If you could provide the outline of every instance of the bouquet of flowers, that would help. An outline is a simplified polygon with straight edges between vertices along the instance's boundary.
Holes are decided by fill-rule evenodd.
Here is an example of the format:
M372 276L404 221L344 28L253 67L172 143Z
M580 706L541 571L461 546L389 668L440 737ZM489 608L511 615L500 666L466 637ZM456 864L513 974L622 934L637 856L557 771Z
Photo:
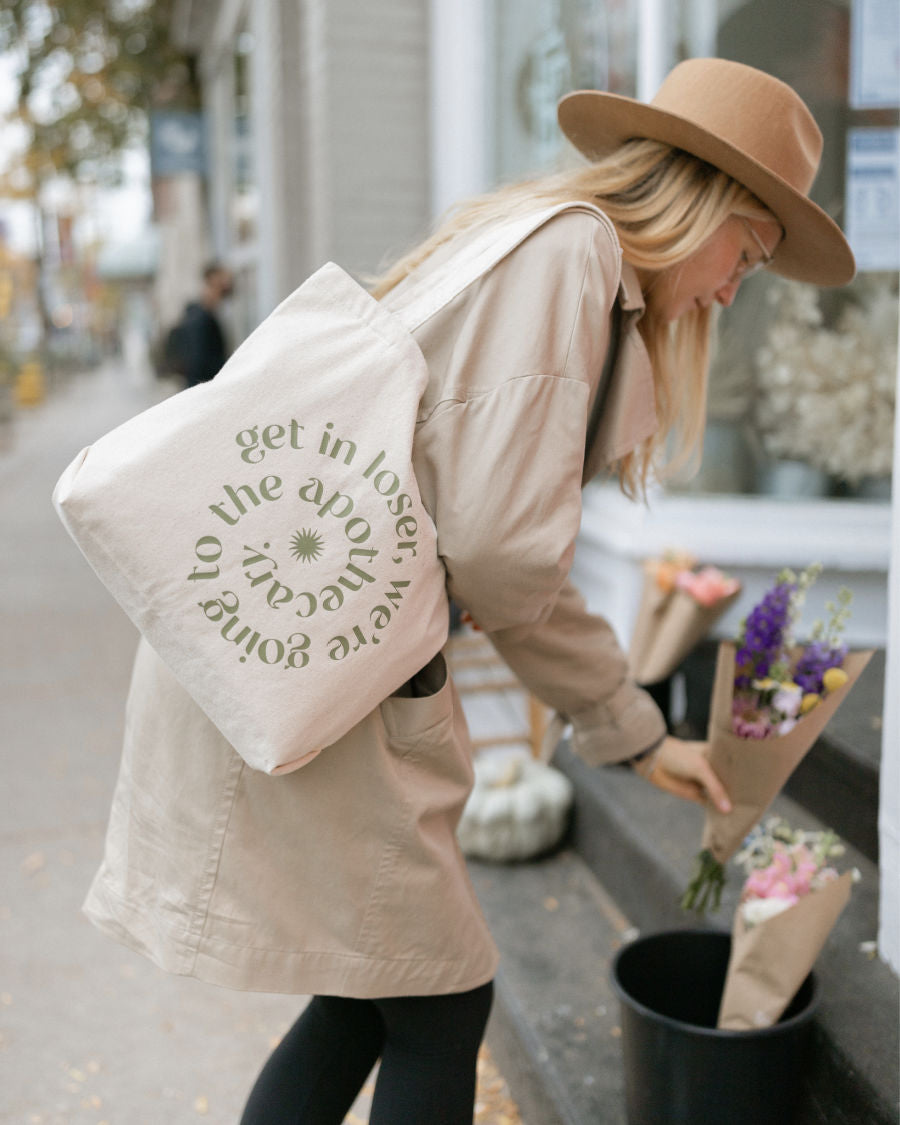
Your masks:
M849 897L852 882L860 877L856 870L839 875L830 862L845 851L833 831L809 832L794 830L777 816L752 832L737 858L747 877L734 921L731 952L717 1024L718 1028L745 1030L770 1026L780 1018L808 974Z
M841 639L852 595L843 589L835 601L825 604L831 618L827 625L817 622L806 645L794 644L794 633L805 596L823 568L816 563L798 575L786 569L744 622L736 645L729 642L720 645L709 722L710 763L729 793L733 808L726 814L707 804L702 847L681 906L702 913L707 909L717 909L725 879L724 864L737 850L748 832L760 818L824 728L869 661L872 651L851 653Z
M755 356L756 376L755 420L768 456L801 460L855 484L866 476L884 476L891 473L897 372L898 306L896 284L870 275L860 279L833 327L826 326L816 286L778 281L769 288L769 299L778 311L765 341Z
M668 552L660 559L647 560L644 567L644 582L640 605L631 640L629 659L632 675L639 684L653 684L668 677L709 631L718 619L740 594L740 582L711 566L699 567L691 556L675 552Z

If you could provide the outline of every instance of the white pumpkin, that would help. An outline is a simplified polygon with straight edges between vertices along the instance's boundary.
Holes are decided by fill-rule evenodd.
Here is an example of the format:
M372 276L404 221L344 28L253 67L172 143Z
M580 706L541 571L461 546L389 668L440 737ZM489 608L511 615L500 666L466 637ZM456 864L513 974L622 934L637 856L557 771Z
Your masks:
M560 771L525 755L514 756L482 754L474 762L475 783L459 824L458 837L463 853L470 857L498 861L522 860L533 857L557 844L565 831L573 796L573 785Z

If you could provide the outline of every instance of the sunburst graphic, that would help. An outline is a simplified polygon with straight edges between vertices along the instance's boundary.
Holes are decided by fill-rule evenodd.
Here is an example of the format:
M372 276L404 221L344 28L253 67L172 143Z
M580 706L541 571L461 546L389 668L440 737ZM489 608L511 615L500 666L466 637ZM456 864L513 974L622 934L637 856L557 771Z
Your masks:
M299 561L306 563L313 562L319 558L322 553L323 541L320 535L312 529L303 529L297 531L292 537L291 542L290 553Z

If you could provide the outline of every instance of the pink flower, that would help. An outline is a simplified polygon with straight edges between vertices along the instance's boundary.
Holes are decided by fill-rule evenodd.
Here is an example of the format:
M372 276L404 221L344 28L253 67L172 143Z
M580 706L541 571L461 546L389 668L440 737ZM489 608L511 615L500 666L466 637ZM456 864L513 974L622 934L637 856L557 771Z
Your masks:
M740 737L751 739L764 739L773 733L773 729L768 712L760 710L756 705L755 700L735 698L732 707L732 731Z
M740 587L738 580L726 576L717 568L708 565L697 572L682 571L677 574L675 581L676 587L691 595L703 607L712 607L720 601L736 592Z
M768 865L751 871L745 883L742 900L775 898L793 904L810 893L814 888L838 876L832 868L820 867L814 855L805 844L800 843L787 848L782 844L776 844Z
M786 881L791 893L801 897L809 893L811 889L811 882L816 870L815 863L803 865L798 868Z
M751 719L744 716L733 719L733 732L740 737L748 739L765 739L772 733L772 727L765 718Z
M769 897L769 891L772 881L771 874L768 869L761 869L751 873L745 884L744 893L746 897L759 898L764 898Z
M747 874L740 900L740 908L746 924L755 925L796 904L803 898L814 893L839 877L838 872L827 864L830 857L842 854L843 847L835 834L830 830L815 832L793 830L779 818L771 818L766 826L755 829L747 839L743 853L737 858Z
M792 868L792 855L785 851L783 846L776 849L773 858L773 865L782 873L788 873Z

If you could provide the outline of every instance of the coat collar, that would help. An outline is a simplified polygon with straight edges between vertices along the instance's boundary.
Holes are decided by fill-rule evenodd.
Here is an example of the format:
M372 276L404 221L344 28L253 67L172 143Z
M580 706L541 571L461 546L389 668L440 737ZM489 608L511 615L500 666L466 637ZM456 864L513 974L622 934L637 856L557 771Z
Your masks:
M605 396L602 416L594 440L586 454L583 478L583 484L608 468L626 453L650 437L657 428L657 421L652 371L648 354L636 325L646 309L636 272L630 264L623 261L620 284L616 298L621 312L621 328L618 347L608 387L599 389Z
M645 310L645 303L636 270L631 264L623 259L621 267L621 275L617 299L622 309L642 315Z

